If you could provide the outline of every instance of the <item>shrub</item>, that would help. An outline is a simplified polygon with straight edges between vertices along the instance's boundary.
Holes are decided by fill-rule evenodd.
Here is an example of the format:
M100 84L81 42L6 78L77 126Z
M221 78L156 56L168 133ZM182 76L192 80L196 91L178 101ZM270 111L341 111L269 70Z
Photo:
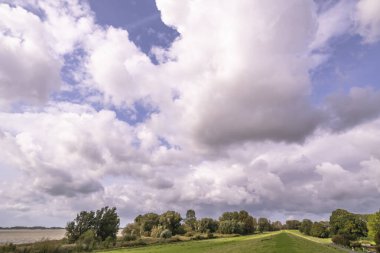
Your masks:
M166 229L162 231L160 235L160 239L161 238L167 239L172 237L172 232L170 230Z
M123 238L124 241L133 241L137 239L137 236L135 235L124 235Z
M164 230L164 228L163 227L159 225L160 226L154 226L151 231L151 237L158 238L159 238L161 234Z
M186 237L190 237L194 236L194 232L188 231L190 232L186 232L185 235Z
M77 240L76 244L78 248L79 251L91 251L95 248L96 244L96 239L94 231L90 230L89 230L80 236L81 237Z
M0 247L0 253L2 253L15 252L16 248L16 244L15 246L13 243L7 243L1 246Z
M348 239L342 235L334 235L332 238L333 243L340 245L347 246L351 245L350 244L350 243L349 239Z

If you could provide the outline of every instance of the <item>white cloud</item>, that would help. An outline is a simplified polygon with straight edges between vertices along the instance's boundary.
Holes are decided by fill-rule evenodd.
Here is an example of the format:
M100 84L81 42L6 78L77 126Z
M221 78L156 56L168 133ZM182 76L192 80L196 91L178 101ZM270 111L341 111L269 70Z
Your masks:
M380 2L377 0L361 0L357 2L356 14L356 18L358 25L358 32L363 38L365 43L373 43L379 41L380 37L380 15L379 17L380 9Z

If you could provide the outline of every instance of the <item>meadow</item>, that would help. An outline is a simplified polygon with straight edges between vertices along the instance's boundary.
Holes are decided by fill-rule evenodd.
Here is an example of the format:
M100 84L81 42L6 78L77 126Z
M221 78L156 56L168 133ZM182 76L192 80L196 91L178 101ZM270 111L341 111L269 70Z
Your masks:
M102 251L109 253L179 253L177 252L186 253L246 253L250 252L261 253L319 253L334 253L345 252L345 251L334 248L326 244L323 244L309 240L285 231L265 234L245 236L207 240L183 242L168 244L148 246L130 249L121 249L109 251Z

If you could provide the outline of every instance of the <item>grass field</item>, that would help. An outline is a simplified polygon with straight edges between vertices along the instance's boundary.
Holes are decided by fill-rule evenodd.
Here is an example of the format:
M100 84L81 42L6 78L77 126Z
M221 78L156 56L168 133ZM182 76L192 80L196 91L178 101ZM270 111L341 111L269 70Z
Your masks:
M217 239L209 240L184 242L169 244L150 246L138 248L107 251L109 253L202 253L246 253L250 252L261 253L336 253L342 253L343 251L327 246L329 245L317 243L292 234L288 232L278 232L270 234L246 236L230 238Z
M312 241L323 244L328 244L332 243L332 242L331 238L321 238L309 236L303 234L297 230L287 230L284 232L290 233L295 235L306 239Z

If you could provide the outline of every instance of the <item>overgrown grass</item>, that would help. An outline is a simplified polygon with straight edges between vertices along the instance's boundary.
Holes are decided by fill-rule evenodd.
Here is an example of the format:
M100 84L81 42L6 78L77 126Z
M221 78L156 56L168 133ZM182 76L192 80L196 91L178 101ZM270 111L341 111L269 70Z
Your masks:
M287 232L277 232L273 233L229 238L224 238L209 240L183 242L171 244L158 245L129 249L123 249L108 251L106 253L179 253L177 252L186 253L246 253L250 252L261 253L333 253L345 252L338 249L332 248L327 245L304 239Z

